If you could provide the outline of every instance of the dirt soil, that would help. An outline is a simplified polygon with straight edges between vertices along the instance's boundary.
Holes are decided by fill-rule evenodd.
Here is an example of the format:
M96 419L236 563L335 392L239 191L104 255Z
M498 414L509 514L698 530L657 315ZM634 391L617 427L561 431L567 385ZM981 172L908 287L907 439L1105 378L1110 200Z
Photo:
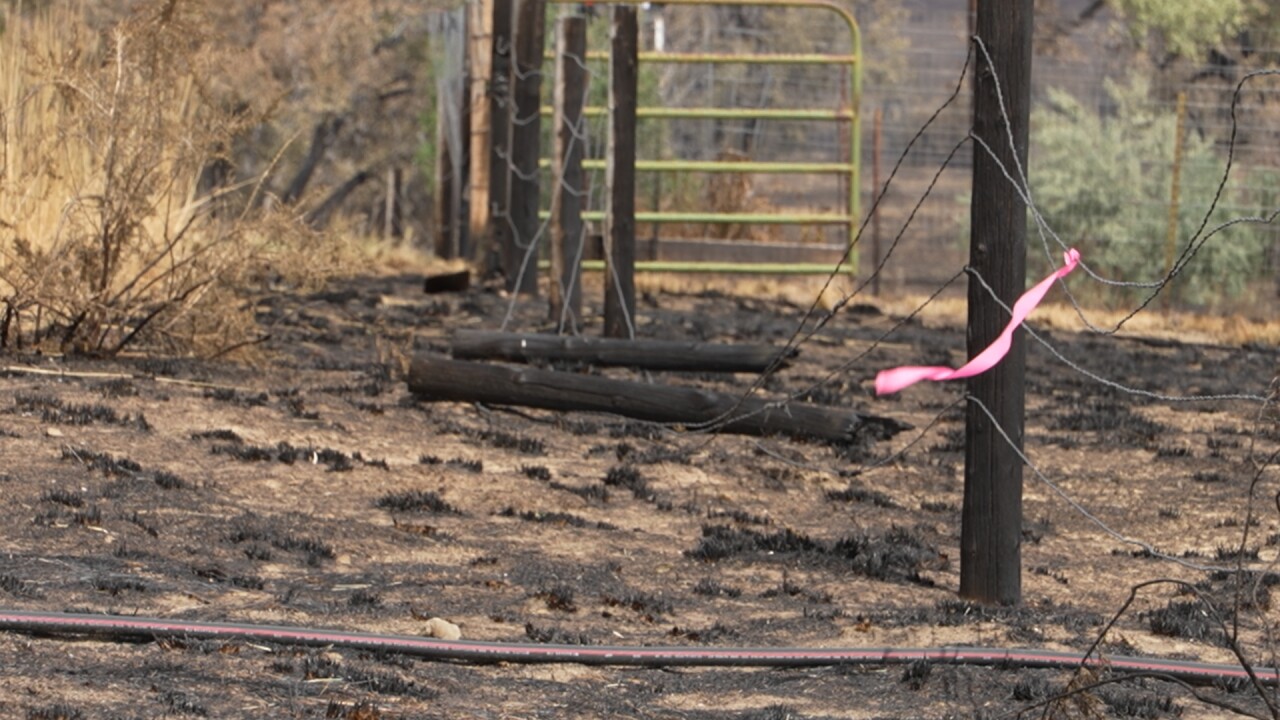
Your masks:
M426 297L418 275L344 281L322 293L265 299L259 315L272 334L263 367L173 359L80 360L9 356L0 379L1 606L423 634L432 616L456 623L467 640L642 645L783 646L992 646L1084 650L1140 581L1169 576L1193 583L1220 608L1238 607L1241 645L1255 663L1275 663L1275 576L1190 570L1106 534L1027 470L1023 605L987 609L958 600L964 389L956 384L919 386L881 400L869 391L876 370L895 364L957 363L963 354L963 329L912 322L867 356L858 358L895 320L866 305L842 313L806 344L796 364L764 383L768 397L800 390L835 372L834 380L810 393L812 401L895 417L916 427L890 440L837 448L782 438L701 435L606 416L416 402L396 374L408 351L445 350L453 328L497 328L507 302L492 291ZM0 636L0 715L17 718L680 718L692 720L1010 717L1067 688L1070 671L916 665L809 669L660 669L451 664L363 652L201 641L124 643L4 634ZM1171 404L1114 391L1070 369L1033 343L1029 354L1027 452L1039 472L1115 531L1192 562L1232 566L1243 536L1250 567L1273 570L1280 544L1276 473L1264 473L1249 506L1254 460L1280 448L1280 422L1257 403L1230 401ZM1048 337L1074 362L1128 386L1170 394L1265 393L1277 372L1277 348L1206 346L1053 332ZM783 302L711 294L645 298L639 333L659 338L782 343L804 310ZM1105 640L1104 652L1232 661L1221 630L1187 592L1165 585L1144 589ZM1166 681L1132 680L1096 688L1057 708L1057 717L1220 717L1227 712ZM756 378L581 369L613 376L742 392ZM1247 687L1197 690L1261 714L1266 709ZM536 329L545 310L524 302L512 327ZM17 366L77 374L45 375L13 370Z

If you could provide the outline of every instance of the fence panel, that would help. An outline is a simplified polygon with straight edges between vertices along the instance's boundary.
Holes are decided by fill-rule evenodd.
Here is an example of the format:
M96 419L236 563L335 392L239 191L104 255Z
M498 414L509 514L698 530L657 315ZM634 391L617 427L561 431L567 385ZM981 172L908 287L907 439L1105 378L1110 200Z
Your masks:
M637 161L636 170L648 177L639 189L637 224L648 227L647 259L638 261L637 270L684 272L828 273L840 262L843 272L855 273L858 265L850 243L860 220L860 42L857 22L841 5L823 0L676 0L648 14L645 36L651 49L638 53L641 66L641 104L636 113L643 125L640 152L652 154ZM821 25L821 18L846 30L844 52L776 52L769 37L757 38L746 47L734 37L720 38L723 49L696 51L680 47L694 44L693 39L669 35L667 28L705 27L706 34L725 34L725 29L767 25L768 13L785 13ZM825 77L827 93L808 93L807 104L796 92L769 92L781 77ZM795 190L821 176L836 180L828 185L835 197L814 201L821 191ZM712 13L704 24L688 19L673 23L672 13ZM605 217L599 201L582 215L588 223L597 223ZM596 155L585 159L583 169L598 174L607 161ZM596 103L582 109L588 119L605 117L608 109ZM603 51L589 51L581 61L594 67L609 56ZM729 24L715 23L717 11L740 14ZM826 228L841 228L840 242L828 242ZM553 183L560 173L551 160L543 161ZM756 99L746 103L744 87L754 89ZM707 177L706 183L690 185L690 176ZM600 268L599 260L586 260L583 267ZM825 49L806 36L803 45ZM804 88L804 83L787 83L786 89ZM548 117L554 110L545 105L540 112ZM820 136L827 142L816 146L811 139Z

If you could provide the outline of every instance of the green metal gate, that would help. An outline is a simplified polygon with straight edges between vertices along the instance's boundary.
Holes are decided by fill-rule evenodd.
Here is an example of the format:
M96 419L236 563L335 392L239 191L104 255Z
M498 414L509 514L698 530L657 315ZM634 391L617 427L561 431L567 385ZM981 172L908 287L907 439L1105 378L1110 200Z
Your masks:
M841 226L847 228L847 252L840 270L849 274L857 273L857 254L853 244L860 218L860 144L861 50L860 31L855 18L844 6L831 0L660 0L664 6L743 6L789 8L811 8L832 13L850 29L850 54L761 53L757 54L641 51L638 56L641 63L682 63L838 65L846 66L849 88L847 103L837 108L735 108L731 107L681 108L638 106L637 119L711 119L829 121L848 125L848 156L836 162L738 161L636 159L636 172L685 172L785 174L835 174L846 176L847 198L845 213L739 213L636 211L636 223L760 224L810 226L814 225ZM636 271L789 274L825 274L832 271L831 263L762 263L637 260ZM585 117L607 115L607 107L589 106L582 109ZM583 159L583 169L600 169L606 165L603 159ZM583 211L583 221L603 221L603 211ZM595 0L595 5L639 4L637 0ZM602 269L603 261L583 261L583 269ZM608 58L607 51L588 52L588 59ZM581 0L548 0L560 4L575 4ZM549 106L540 110L545 117L553 112Z

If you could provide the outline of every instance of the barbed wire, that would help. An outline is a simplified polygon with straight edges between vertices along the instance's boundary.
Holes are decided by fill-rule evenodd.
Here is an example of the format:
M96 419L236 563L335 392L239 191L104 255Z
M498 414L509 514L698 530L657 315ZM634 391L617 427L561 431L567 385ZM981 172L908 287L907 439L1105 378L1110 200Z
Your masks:
M1269 398L1265 395L1242 393L1235 393L1204 395L1170 395L1134 388L1104 377L1087 369L1068 358L1060 350L1034 330L1031 326L1024 323L1022 329L1061 362L1077 373L1104 386L1124 393L1166 402L1200 402L1234 400L1241 400L1266 404ZM992 299L1007 313L1012 315L1012 310L997 294L977 270L967 266L964 271L983 288Z
M1159 295L1187 266L1209 239L1230 227L1244 223L1270 224L1280 216L1280 208L1266 215L1234 218L1208 229L1209 223L1223 196L1233 168L1238 130L1238 109L1243 86L1255 78L1280 75L1280 70L1265 69L1249 72L1238 81L1230 104L1231 126L1225 166L1210 203L1198 226L1168 271L1158 280L1146 282L1117 281L1103 277L1082 261L1080 265L1092 279L1108 286L1150 289L1150 293L1109 330L1093 325L1072 292L1066 288L1066 294L1081 320L1090 330L1102 334L1115 334L1130 320L1149 306ZM1016 179L989 145L982 139L970 134L996 165L1018 194L1033 218L1050 266L1057 267L1046 233L1065 251L1069 247L1050 226L1035 203L1027 174L1020 161L1010 118L1007 111L1000 79L982 37L974 35L972 41L987 61L987 70L991 72L1000 115L1017 173Z
M1017 456L1024 466L1031 470L1038 480L1069 505L1079 514L1107 535L1122 543L1135 546L1151 556L1195 570L1204 571L1236 572L1237 568L1196 563L1179 557L1162 552L1149 543L1123 534L1115 530L1073 498L1056 483L1032 461L998 421L988 407L979 398L967 393L964 399L977 407L986 416L997 433Z
M748 419L779 406L771 404L751 412L734 415L742 403L764 385L767 380L781 369L781 360L791 351L810 341L828 322L860 292L864 290L884 268L905 235L918 212L930 195L955 154L968 140L962 140L954 146L942 165L935 173L932 180L911 211L870 277L865 280L853 291L843 296L833 308L824 313L822 320L809 330L791 335L791 341L780 352L777 360L764 370L748 390L742 395L739 404L717 417L700 423L686 424L686 428L695 431L714 432L733 423ZM870 348L829 372L823 380L803 390L794 393L781 402L798 400L830 381L837 375L847 370L875 349L896 330L909 322L935 300L962 275L962 271L957 273L934 289L924 303L893 325L888 332L873 342ZM802 319L796 330L801 331L806 320ZM824 285L823 290L818 293L819 300L829 285Z
M570 138L566 152L566 161L551 164L558 171L552 176L553 193L567 192L577 197L586 199L586 205L590 205L595 183L584 183L585 187L571 187L564 179L565 165L569 162L580 162L590 156L591 139L588 117L584 111L588 102L588 94L584 92L576 114L577 123L571 123L564 118L564 126L568 131ZM529 277L529 265L537 262L541 240L555 219L553 213L539 223L534 235L530 238L520 238L520 229L509 213L500 213L502 220L506 222L515 247L523 250L516 276L518 283ZM573 272L568 286L563 285L562 278L553 278L552 282L560 283L561 298L569 298L580 278L582 257L586 241L587 223L579 223L575 256L572 261ZM537 166L531 171L522 173L509 153L495 153L505 162L510 173L524 182L538 182L542 176ZM506 331L514 316L520 298L519 287L509 298L500 329ZM562 333L567 329L577 332L577 319L569 323L570 308L566 300L557 321L557 330ZM540 68L522 72L517 61L511 67L516 80L526 80L536 77L546 78ZM563 57L579 66L587 74L586 87L590 86L591 70L584 57L571 53L562 53ZM539 97L535 109L527 116L530 122L541 118L541 101ZM513 92L508 96L512 104L512 118L517 117L520 111ZM631 320L627 317L628 327L633 328ZM575 152L580 156L575 159L571 158ZM531 281L537 283L536 273Z
M999 435L1037 479L1087 521L1118 542L1140 548L1146 555L1199 571L1237 572L1242 569L1243 559L1236 568L1194 562L1162 551L1150 543L1117 531L1069 494L1034 463L978 398L966 394L963 399L976 405L992 424ZM1124 323L1146 307L1154 296L1190 263L1204 243L1219 232L1240 223L1272 223L1280 214L1280 209L1268 215L1232 218L1206 231L1208 220L1224 190L1231 169L1230 152L1234 150L1235 130L1233 126L1228 162L1214 200L1201 225L1171 269L1161 280L1150 283L1136 283L1108 280L1086 266L1087 275L1102 284L1126 287L1146 287L1154 290L1151 296L1106 334L1117 332ZM1073 371L1103 386L1128 394L1166 402L1202 402L1238 400L1266 404L1271 396L1248 393L1229 393L1210 395L1172 395L1135 388L1099 375L1071 360L1032 328L1024 325L1024 329L1056 358ZM1032 214L1046 251L1054 267L1046 234L1064 249L1068 248L1044 217L1035 202L1015 148L1013 155L1021 182L1013 176L987 144L970 130L966 139L973 139L996 163L1004 177L1019 194ZM893 461L919 442L959 401L939 412L923 431L897 452L867 468L876 467ZM1013 148L1013 133L997 76L995 84L1006 139ZM965 271L1010 315L1011 311L976 269L966 267ZM1232 106L1233 122L1241 88L1252 77L1276 74L1280 71L1263 71L1245 76L1237 87ZM1095 330L1075 298L1067 292L1085 326ZM974 43L990 64L990 57L980 37L974 37ZM877 345L898 329L896 325L875 341ZM953 148L942 165L946 166L957 151ZM883 261L873 270L872 277L883 270ZM814 386L819 386L833 377L838 369ZM848 296L853 297L865 287L865 283ZM792 394L792 399L803 396L807 391ZM883 197L889 182L877 197ZM856 359L840 366L843 370ZM936 293L925 304L931 303Z
M933 199L940 180L972 139L976 152L986 152L1003 177L1023 200L1050 265L1056 267L1054 247L1068 248L1039 205L1017 151L1013 165L1006 168L988 143L975 135L968 121L963 135L946 140L948 149L921 193L911 193L917 198L882 256L877 257L867 277L861 277L828 308L821 307L845 265L846 252L816 288L812 299L788 333L775 362L752 379L747 389L734 389L740 400L730 411L701 423L643 423L661 429L664 438L677 437L692 441L678 446L683 457L704 449L721 437L715 432L759 413L784 409L847 377L931 307L962 275L979 287L1007 313L1011 311L980 273L965 266L940 283L929 282L932 292L905 315L891 318L888 327L860 337L856 351L827 368L825 362L816 379L805 378L802 389L785 391L753 412L741 412L742 403L765 388L769 380L786 371L781 360L810 343L878 278L901 261L902 249L929 199ZM894 465L916 450L962 407L973 408L991 423L996 433L1047 492L1047 503L1062 502L1074 518L1073 525L1086 525L1087 533L1135 549L1135 554L1198 572L1236 573L1243 577L1278 561L1249 559L1243 551L1232 558L1219 554L1218 561L1228 560L1236 565L1212 563L1212 554L1202 560L1177 555L1134 532L1109 517L1096 512L1081 498L1090 497L1063 486L1073 479L1070 472L1045 465L1034 445L1030 453L1014 438L1022 436L1022 428L1003 428L985 403L962 390L910 435L899 438L889 453L852 463L812 461L808 454L778 451L768 439L751 440L756 451L785 465L844 478L861 476ZM1199 253L1209 241L1231 228L1245 224L1274 224L1280 216L1280 208L1212 223L1232 170L1236 139L1236 111L1245 82L1280 71L1265 71L1246 75L1238 84L1232 102L1232 130L1226 166L1211 203L1195 233L1188 237L1174 263L1159 278L1134 281L1107 277L1101 268L1082 263L1087 280L1100 286L1144 290L1147 297L1114 326L1096 321L1077 298L1081 289L1059 283L1085 330L1104 335L1116 334L1194 263L1206 262ZM1243 402L1260 406L1258 420L1275 399L1275 387L1255 393L1252 387L1225 386L1238 392L1178 395L1135 387L1121 375L1113 377L1071 357L1071 346L1056 342L1027 323L1022 329L1066 369L1058 372L1083 378L1085 382L1129 397L1166 403ZM991 67L989 52L981 37L975 37L953 91L913 133L845 249L857 248L874 214L883 208L885 199L918 142L960 96L973 59L982 56ZM494 220L507 223L515 243L522 251L518 277L524 278L550 231L551 219L541 222L531 237L523 237L509 213ZM568 152L597 158L603 133L595 133L585 114L580 114L578 124L566 127L572 139ZM551 173L551 191L585 199L584 209L594 208L601 195L596 193L595 172L587 171L583 187L569 187L562 173ZM1249 496L1251 513L1254 489L1277 458L1264 442ZM581 330L566 301L555 321L558 332L577 333ZM538 172L519 169L508 152L499 155L518 182L534 182L541 177ZM1014 143L1000 78L994 77L1005 137L1000 141ZM567 282L554 275L550 282L559 284L562 297L568 298L581 283L581 272L570 275ZM513 95L510 113L514 125L526 125L537 117L519 106ZM572 266L580 269L590 225L582 222ZM521 298L514 292L508 301L501 329L509 329ZM619 279L606 242L605 267L617 287ZM572 55L566 60L577 64L593 77L585 56ZM636 337L636 317L624 317L629 337ZM1253 444L1263 432L1256 426L1250 438L1250 459L1255 457ZM1251 514L1246 518L1241 550L1248 539Z
M869 276L843 297L809 329L804 328L839 271L839 263L815 295L815 299L789 338L779 358L809 341L844 306L863 291L884 269L917 213L960 148L969 140L974 140L988 153L1032 213L1043 238L1046 231L1063 248L1068 249L1040 212L1031 195L1024 171L1014 151L1015 165L1024 179L1020 182L1014 178L988 145L970 130L967 136L955 145L945 158L889 247ZM1058 359L1074 371L1105 386L1130 394L1168 402L1199 402L1233 400L1265 402L1266 396L1247 393L1178 396L1151 392L1127 386L1099 375L1074 362L1032 329L1024 326L1028 333ZM711 420L684 426L691 431L713 432L730 424L780 407L787 402L798 400L824 384L863 358L888 335L878 339L867 352L862 353L830 372L822 381L749 413L735 414L738 406ZM913 144L957 97L968 70L968 57L953 92L934 112L903 150L868 214L869 219L887 192ZM1107 280L1086 266L1089 275L1105 284L1129 287L1153 287L1167 282L1191 261L1194 254L1176 263L1168 278L1149 284ZM1211 236L1236 224L1252 222L1270 223L1280 215L1280 209L1266 217L1240 217L1221 223L1200 240L1200 247ZM1006 109L999 78L991 69L1006 137L1012 148L1014 143L1012 127ZM768 367L741 397L743 401L756 392L779 369L780 361ZM978 281L1007 313L1010 309L976 271L966 267L965 271ZM1087 327L1099 332L1110 333L1091 324L1074 297L1067 288L1068 297ZM974 43L990 65L990 56L981 38L974 36ZM856 245L866 225L865 221L849 245ZM935 291L930 300L954 280L954 276ZM911 317L921 311L922 307L912 312Z
M875 456L853 461L815 461L811 452L796 453L787 446L765 439L750 440L756 451L778 463L842 478L861 477L869 484L889 482L884 475L895 474L894 465L916 451L965 408L971 410L970 417L984 415L1034 479L1046 489L1035 501L1063 508L1061 512L1070 515L1072 528L1084 527L1083 533L1096 543L1114 548L1118 545L1135 550L1134 554L1197 572L1219 572L1260 575L1268 561L1274 566L1276 560L1258 561L1241 552L1230 558L1220 554L1215 564L1212 553L1200 558L1176 555L1170 548L1158 546L1177 542L1160 536L1154 538L1142 537L1147 525L1131 522L1102 505L1102 513L1091 507L1089 478L1076 478L1071 471L1045 461L1040 446L1033 443L1029 451L1013 439L1022 436L1022 428L1002 428L987 405L961 390L942 407L926 419L922 408L913 407L923 426L896 439L889 451L877 450ZM945 172L964 162L968 141L974 141L972 153L985 152L994 162L1002 176L1022 199L1050 266L1056 267L1054 247L1069 248L1040 206L1047 196L1037 197L1027 177L1031 167L1024 167L1015 151L1015 162L1006 167L987 142L975 135L970 120L965 117L963 133L932 144L931 152L945 153L945 157L935 164L932 154L924 171L934 169L923 192L911 191L911 196L916 198L883 255L876 257L868 275L859 274L850 291L834 282L844 268L844 254L821 283L815 282L812 298L792 327L786 328L786 340L776 357L780 360L816 341L820 333L875 281L897 267L913 239L910 234L929 214L924 203L946 193L934 193ZM956 262L936 263L938 276L959 267L946 281L921 283L931 293L906 314L888 317L888 327L876 327L873 332L858 331L847 356L842 354L832 362L823 362L817 378L804 377L804 382L787 383L779 393L768 381L789 371L778 361L750 380L748 389L734 388L741 401L733 409L711 420L699 423L643 423L661 430L663 441L680 438L677 452L685 458L719 440L718 430L759 413L785 409L789 403L803 401L821 388L831 386L863 370L866 358L873 357L931 306L963 276L993 299L1007 314L1010 310L981 274ZM1228 163L1210 206L1196 232L1186 239L1175 262L1154 278L1144 268L1116 268L1082 263L1088 285L1061 282L1062 291L1087 331L1107 335L1117 334L1131 318L1146 310L1151 301L1182 274L1213 256L1199 254L1206 244L1233 227L1247 224L1268 225L1280 218L1280 208L1235 217L1214 224L1214 211L1223 212L1221 202L1231 170L1235 144L1236 105L1241 99L1241 88L1254 74L1241 81L1232 102L1232 139L1228 149ZM1029 323L1023 329L1062 366L1054 369L1055 377L1082 378L1086 393L1091 384L1131 399L1171 403L1247 403L1260 406L1258 423L1274 398L1274 388L1257 391L1252 382L1245 387L1239 382L1207 384L1203 389L1228 390L1217 394L1175 394L1163 392L1178 387L1150 385L1087 357L1078 360L1079 348L1037 330ZM991 63L983 38L975 37L953 92L932 113L926 121L915 130L871 204L869 211L848 241L846 251L858 247L874 213L884 209L890 188L922 179L924 174L899 176L899 172L910 160L918 163L921 145L916 145L961 95L971 62L980 57ZM1081 302L1091 286L1140 290L1147 298L1114 327L1097 319ZM580 152L582 157L598 157L604 135L584 115L567 131L573 138L569 152ZM510 215L496 220L505 221L522 253L519 277L525 277L530 264L537 259L538 248L549 235L550 220L539 225L532 237L520 236ZM586 199L584 209L597 210L602 193L595 193L598 183L586 181L583 187L568 187L562 175L552 172L551 191ZM1276 458L1269 443L1261 443L1259 466L1250 487L1250 508L1252 512L1253 489ZM1001 81L997 76L995 83L1005 138L999 142L1014 142ZM742 402L767 388L778 397L752 412L742 412ZM566 302L555 324L558 332L580 332ZM539 173L516 168L508 152L501 156L519 182L533 182ZM586 221L580 227L573 266L580 268L590 226ZM582 279L576 272L566 282L554 275L550 282L559 283L562 297L569 297ZM501 327L505 330L511 325L520 299L514 294L509 299ZM511 107L513 123L526 124L534 119L528 108ZM605 266L616 287L618 276L606 242ZM571 55L566 62L577 63L593 78L585 56ZM1253 459L1253 443L1263 436L1262 428L1255 427L1250 437L1249 457ZM625 320L630 338L636 336L636 319L628 315ZM824 308L830 290L840 287L840 294L834 304ZM1253 514L1245 517L1245 533L1238 538L1243 551ZM1088 686L1070 685L1065 694L1088 691ZM859 397L857 385L852 393L840 392L847 402ZM1138 269L1141 274L1119 275L1137 280L1108 276ZM593 180L599 176L589 170L584 176ZM1229 405L1228 410L1242 410L1238 405ZM786 386L804 386L799 389L787 390ZM934 452L938 448L930 447L923 452Z
M973 139L995 160L1001 172L1021 196L1034 217L1043 239L1046 233L1060 245L1066 247L1036 206L1025 178L1025 171L1015 157L1015 164L1022 181L1014 177L985 142L970 131L967 136L954 145L889 246L888 251L880 258L870 274L850 292L846 293L826 312L818 314L820 299L830 287L840 271L843 260L834 267L777 357L782 359L791 351L808 342L833 317L882 273L920 209L931 193L942 173L967 141ZM735 414L740 404L760 389L763 385L781 366L780 360L776 361L756 378L750 387L741 395L739 405L708 421L692 424L669 423L672 428L678 426L693 432L713 432L729 424L776 408L809 394L854 364L876 348L887 335L875 341L867 351L842 364L813 385L750 413ZM1124 392L1164 401L1176 402L1244 399L1255 403L1264 399L1259 395L1239 393L1233 394L1178 396L1160 394L1129 387L1102 377L1073 362L1029 327L1030 334L1064 364L1085 377ZM855 236L849 242L849 248L856 246L877 206L883 199L915 143L959 95L968 72L970 55L966 60L952 92L913 136L898 158L888 178ZM1008 117L998 76L994 76L995 86L1007 141L1013 142L1012 128ZM537 240L547 226L548 221L539 227L538 236L519 245L526 249L521 267L522 274L536 252ZM1252 221L1267 222L1268 218L1236 218L1225 223L1215 232L1235 224ZM990 62L989 52L981 38L974 36L973 41L979 52ZM502 328L508 325L515 309L517 298L512 296ZM1136 285L1102 278L1090 268L1086 268L1092 277L1108 284ZM586 139L584 116L581 129L570 129L575 138ZM634 320L628 314L625 319L630 337L635 337ZM590 75L590 70L583 57L570 57ZM970 271L990 295L994 293L984 279ZM609 261L605 265L614 274L614 284L617 285L616 267ZM939 287L934 296L953 281L954 277ZM558 187L563 186L563 176L554 179ZM1008 311L1007 306L997 298L998 303ZM818 317L810 327L810 321L814 316ZM1073 296L1071 301L1080 309ZM907 317L913 317L921 308Z
M700 423L646 423L676 435L706 435L698 443L701 450L715 440L717 430L764 412L774 411L801 400L846 374L922 313L963 274L976 283L1007 312L1011 311L980 274L967 266L937 286L925 300L870 341L866 347L804 386L750 412L739 412L742 403L765 386L766 381L782 370L781 359L806 344L887 269L925 202L930 198L940 178L970 139L993 159L1002 175L1026 205L1046 253L1053 262L1051 244L1068 247L1041 212L1031 191L1026 172L1015 151L1014 168L1005 167L991 147L970 128L949 150L871 273L842 295L828 310L821 310L822 300L842 271L847 253L832 267L787 338L775 362L754 378L733 409ZM1241 569L1194 561L1162 551L1153 544L1115 529L1074 497L1037 465L979 399L964 393L935 414L918 433L892 453L853 468L795 460L772 450L761 440L754 445L766 455L795 466L845 477L856 476L898 461L931 434L942 421L963 403L971 404L991 421L996 431L1038 481L1088 523L1108 537L1141 550L1143 554L1197 571L1230 572ZM1157 280L1139 282L1110 279L1083 263L1088 278L1105 286L1152 290L1151 296L1112 329L1095 326L1065 283L1060 283L1087 329L1111 336L1192 263L1205 243L1224 230L1243 223L1273 223L1280 215L1280 209L1265 215L1235 217L1209 228L1208 223L1230 175L1235 141L1234 126L1227 165L1212 203L1196 233L1192 235L1170 271ZM1244 392L1213 394L1176 395L1136 388L1096 372L1073 360L1031 326L1024 326L1025 331L1071 372L1101 386L1126 395L1171 403L1242 401L1267 405L1269 395ZM918 141L960 96L973 59L969 54L951 92L916 131L898 156L867 214L846 246L847 251L856 247ZM594 140L584 113L576 126L569 129L574 141L571 147L589 156ZM517 238L523 251L522 278L551 220L541 223L533 238ZM1012 147L1013 135L1000 79L993 76L1005 137ZM567 188L562 174L552 179L554 188L592 198L593 182L584 188ZM1243 84L1254 77L1276 74L1280 71L1260 71L1243 77L1233 98L1233 118ZM528 183L535 178L515 167L508 153L504 158L515 176ZM972 38L976 50L990 64L990 55L981 37ZM502 329L510 324L518 299L511 296ZM580 266L586 232L584 222L574 266ZM606 242L606 271L617 273ZM570 60L592 74L584 57L570 56ZM567 308L563 309L558 325L562 333L568 326ZM634 317L625 316L629 336L636 337ZM512 107L512 117L519 117L520 108ZM572 290L577 274L563 293Z
M891 243L884 257L877 265L870 276L852 292L844 294L832 308L822 313L811 329L807 327L810 320L817 314L823 297L830 289L848 257L847 251L828 274L802 317L776 357L741 396L736 405L715 418L687 426L690 430L712 432L735 422L775 408L772 403L756 411L739 416L734 413L774 375L781 369L784 358L810 340L881 273L892 255L953 158L966 141L957 143L934 175ZM846 249L851 250L856 247L915 144L927 132L929 128L959 96L969 68L968 56L952 92L936 109L912 137L898 157L885 182L854 236L849 241ZM934 299L955 280L955 275L935 290L926 304Z

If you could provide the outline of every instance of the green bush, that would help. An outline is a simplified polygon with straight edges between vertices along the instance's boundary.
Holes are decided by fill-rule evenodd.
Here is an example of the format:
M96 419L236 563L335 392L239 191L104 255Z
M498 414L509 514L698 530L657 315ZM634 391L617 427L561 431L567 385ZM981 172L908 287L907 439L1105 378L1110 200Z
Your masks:
M1110 111L1104 116L1063 91L1050 89L1047 102L1032 112L1031 180L1035 201L1046 221L1067 244L1079 248L1086 262L1105 277L1127 281L1152 281L1165 272L1167 227L1175 145L1176 117L1166 109L1152 108L1145 80L1136 79L1127 83L1105 83ZM1178 277L1172 290L1180 300L1200 306L1239 296L1265 270L1265 253L1272 227L1244 223L1210 237ZM1226 157L1195 131L1188 130L1184 142L1176 257L1199 228L1222 174ZM1238 189L1249 172L1237 166L1222 202L1210 220L1209 228L1240 214L1260 214L1269 198ZM1045 257L1033 226L1028 256L1042 266ZM1129 301L1150 291L1132 290L1105 292L1109 300Z

